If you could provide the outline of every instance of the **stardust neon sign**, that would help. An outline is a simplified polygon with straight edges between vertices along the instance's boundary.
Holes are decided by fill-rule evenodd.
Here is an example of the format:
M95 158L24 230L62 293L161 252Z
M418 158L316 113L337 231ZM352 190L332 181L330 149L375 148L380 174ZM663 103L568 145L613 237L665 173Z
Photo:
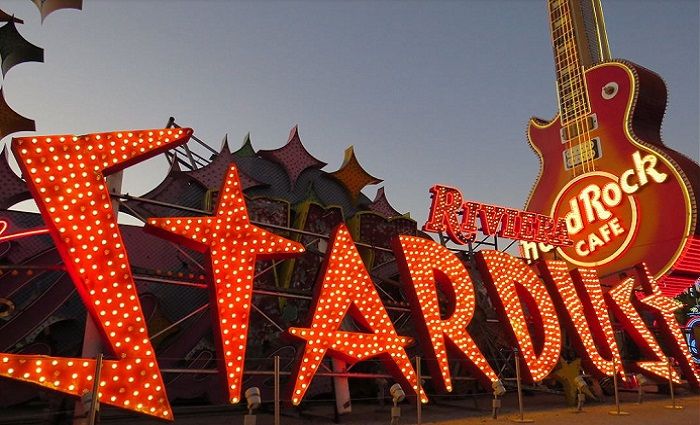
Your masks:
M81 136L65 135L13 139L12 148L51 236L90 315L98 327L113 357L106 361L99 382L99 399L103 403L165 419L172 419L172 412L139 302L128 257L105 184L105 176L185 142L191 134L191 129L162 129L93 134ZM522 352L526 380L540 381L552 371L559 358L562 342L560 321L569 332L588 372L604 377L623 372L608 313L610 309L640 347L645 359L625 365L662 378L668 375L664 354L674 355L691 387L699 388L700 380L673 312L679 305L664 295L642 265L636 275L604 294L594 270L567 271L565 263L554 261L537 263L541 278L526 264L504 252L483 251L476 253L477 266L512 344ZM416 373L404 349L412 339L398 335L345 226L341 225L334 232L320 275L307 327L289 328L288 333L304 343L303 351L292 374L290 399L298 405L326 355L353 363L380 357L391 374L407 388L418 389ZM218 331L219 371L226 376L228 399L234 404L240 399L255 262L262 258L283 258L303 253L303 246L250 224L235 165L230 166L214 216L151 219L147 230L209 254L212 319ZM403 235L393 241L393 248L413 312L421 343L437 385L450 392L452 387L447 355L451 351L487 386L498 378L468 331L476 303L470 273L455 255L434 241ZM0 376L30 383L77 397L92 387L95 360L0 353ZM436 220L464 237L470 231L455 224L453 211L464 206L454 192L444 197L449 212ZM520 225L521 234L566 242L558 227ZM506 223L503 232L508 232L508 214L496 208L481 207L489 230L496 231L496 223ZM655 314L666 354L640 317L640 308ZM448 318L441 317L438 305L438 287L454 306ZM363 331L344 331L340 325L349 314ZM427 394L420 392L421 401L428 402ZM641 298L633 292L641 284ZM674 371L672 378L679 382L680 376Z

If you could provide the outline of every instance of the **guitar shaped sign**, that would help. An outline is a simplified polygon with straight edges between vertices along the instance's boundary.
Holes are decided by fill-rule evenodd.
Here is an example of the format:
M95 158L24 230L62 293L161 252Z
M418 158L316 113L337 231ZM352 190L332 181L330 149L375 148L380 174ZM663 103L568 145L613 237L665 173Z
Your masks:
M660 130L666 103L666 87L659 75L628 61L610 59L600 5L597 0L547 0L553 46L559 109L557 116L550 121L532 118L528 127L529 143L540 159L540 173L525 205L527 210L556 217L564 217L573 245L554 248L540 245L541 251L549 251L575 267L595 267L603 278L612 277L645 261L653 277L666 279L676 285L672 292L681 292L686 279L690 285L700 272L700 231L697 221L697 198L700 193L700 169L694 161L662 144Z

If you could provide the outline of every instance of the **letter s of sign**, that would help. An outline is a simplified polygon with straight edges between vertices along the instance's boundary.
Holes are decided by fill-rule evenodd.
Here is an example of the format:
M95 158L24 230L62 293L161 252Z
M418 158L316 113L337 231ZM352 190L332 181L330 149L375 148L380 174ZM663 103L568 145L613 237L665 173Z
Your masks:
M93 321L118 359L105 361L100 379L100 402L164 419L172 419L172 413L148 333L126 252L104 176L115 172L186 142L192 133L191 129L154 129L92 134L82 136L64 135L15 138L12 144L14 154L65 266ZM95 360L89 359L10 354L1 354L0 376L32 383L75 396L91 390ZM139 382L139 392L127 391L132 382ZM124 308L109 306L116 299Z

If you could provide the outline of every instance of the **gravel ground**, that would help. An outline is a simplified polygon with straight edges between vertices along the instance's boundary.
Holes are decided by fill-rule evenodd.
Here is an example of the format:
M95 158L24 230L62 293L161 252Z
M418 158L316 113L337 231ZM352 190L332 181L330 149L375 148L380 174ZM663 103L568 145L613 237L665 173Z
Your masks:
M581 423L587 425L700 425L700 395L686 393L677 398L677 403L685 408L676 410L664 408L670 404L670 396L661 394L646 394L643 404L636 404L637 393L621 393L621 409L630 414L626 416L613 416L608 413L615 410L614 401L609 398L602 402L587 402L582 413L575 413L573 408L565 407L562 395L540 394L524 397L524 416L538 424L553 425ZM434 424L445 425L512 424L512 419L518 417L517 394L509 393L502 401L502 407L498 419L491 419L491 399L486 397L459 399L443 399L438 403L422 407L421 423L427 425ZM191 406L175 408L176 425L243 425L245 411L231 407ZM332 405L324 404L309 404L303 413L293 409L284 409L280 425L334 424L334 413ZM340 416L337 423L351 425L361 425L390 424L390 405L382 407L375 403L355 403L351 414ZM46 420L45 408L26 408L0 411L0 424L55 424ZM163 425L168 423L127 414L115 409L105 408L102 413L100 424ZM416 425L417 421L415 405L405 402L400 405L402 413L399 425ZM275 425L270 406L266 406L257 415L257 425Z

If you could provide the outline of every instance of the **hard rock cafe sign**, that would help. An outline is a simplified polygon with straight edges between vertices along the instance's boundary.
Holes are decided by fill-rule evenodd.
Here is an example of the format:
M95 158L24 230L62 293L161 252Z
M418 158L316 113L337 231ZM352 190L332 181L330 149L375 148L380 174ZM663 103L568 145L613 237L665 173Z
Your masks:
M172 421L174 417L142 311L128 257L104 177L188 141L191 129L154 129L93 134L14 138L11 147L42 215L48 231L89 314L100 331L109 354L99 378L99 398L102 403ZM688 383L698 389L700 382L681 329L674 316L679 303L663 294L643 263L635 267L635 274L605 292L594 269L585 266L571 271L563 261L542 261L531 267L505 252L481 251L475 254L476 265L511 343L523 354L522 363L526 381L540 381L552 372L559 359L564 328L590 374L601 377L635 370L668 380L667 355L676 358ZM221 375L225 376L226 392L231 403L237 403L241 396L256 260L294 257L305 250L300 244L250 223L236 167L232 164L223 183L215 211L211 216L154 218L148 222L145 230L208 254L210 295ZM306 326L286 330L303 348L291 376L288 397L299 405L324 358L330 356L354 363L378 357L393 376L427 403L428 397L418 386L416 373L405 349L413 340L398 334L344 224L332 233ZM392 244L403 286L408 295L419 342L438 388L452 391L448 352L467 363L473 375L488 387L499 378L468 331L477 304L471 273L451 251L434 241L413 236L399 236ZM607 248L597 242L622 240L635 223L613 216L612 209L635 210L624 187L602 174L599 180L581 187L574 184L561 196L562 219L462 200L458 189L434 186L431 213L424 230L449 232L459 243L469 242L477 230L477 216L484 232L593 253ZM77 397L93 388L95 359L0 353L0 376L29 383ZM622 363L609 312L616 318L644 354L641 360ZM439 312L438 287L454 307L448 318ZM363 331L346 331L340 325L349 314ZM653 315L658 331L653 335L641 314ZM566 222L582 227L571 238L566 231ZM681 375L673 368L670 378L679 383ZM632 187L631 177L635 171L621 181Z

